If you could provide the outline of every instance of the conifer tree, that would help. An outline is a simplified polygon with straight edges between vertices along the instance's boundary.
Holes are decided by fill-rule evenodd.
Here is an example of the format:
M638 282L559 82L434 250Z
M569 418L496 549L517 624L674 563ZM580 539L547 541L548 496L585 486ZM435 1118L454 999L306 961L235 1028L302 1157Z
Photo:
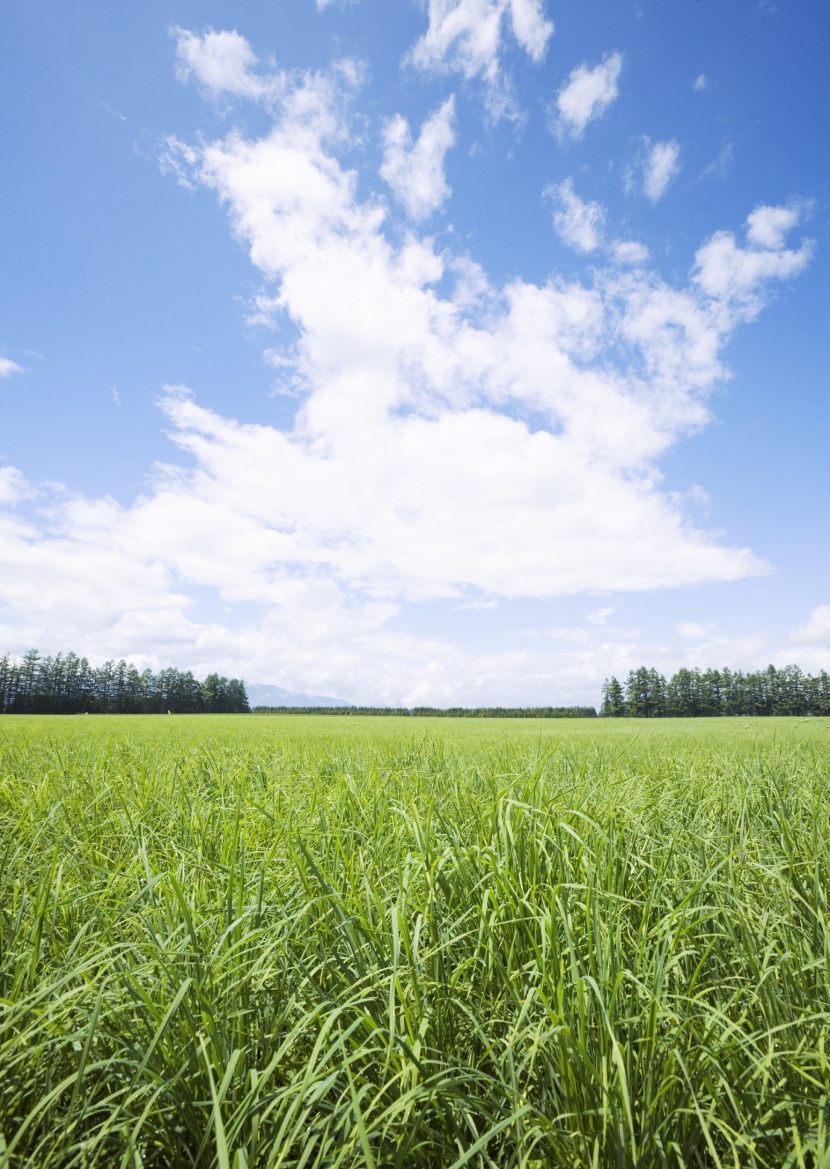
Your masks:
M602 703L600 712L602 717L624 717L627 713L623 687L616 677L612 676L604 682L602 692Z

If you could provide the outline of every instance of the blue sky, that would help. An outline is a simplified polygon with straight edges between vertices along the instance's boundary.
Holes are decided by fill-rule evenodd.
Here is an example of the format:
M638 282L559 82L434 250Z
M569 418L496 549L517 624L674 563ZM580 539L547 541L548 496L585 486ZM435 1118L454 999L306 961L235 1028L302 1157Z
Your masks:
M830 83L825 59L830 13L820 0L644 0L608 5L529 0L272 0L268 3L27 3L5 6L0 105L0 630L3 650L78 650L97 662L113 655L369 702L553 703L597 700L602 678L639 664L830 667L830 584L827 525Z

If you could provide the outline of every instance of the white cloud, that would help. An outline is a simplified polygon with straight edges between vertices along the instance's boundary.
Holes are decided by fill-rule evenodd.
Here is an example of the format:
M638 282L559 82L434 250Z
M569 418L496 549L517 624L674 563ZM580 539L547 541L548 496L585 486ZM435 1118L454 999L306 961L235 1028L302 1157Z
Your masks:
M640 242L631 240L616 240L609 246L609 250L614 260L620 264L643 265L648 261L650 253L648 248Z
M640 190L653 204L659 201L665 194L669 186L681 169L679 143L675 140L654 143L644 135L638 157L625 173L625 186L628 191Z
M707 90L709 83L705 73L700 73L695 79L692 85L692 87L695 92L701 92Z
M643 187L646 197L654 203L661 199L680 169L680 147L676 140L655 143L650 149L643 173Z
M177 75L183 82L193 76L207 90L215 94L225 94L258 99L266 95L270 83L256 73L257 58L247 40L236 31L216 31L211 29L202 36L176 26L171 31L176 38Z
M710 639L717 636L718 632L718 628L716 624L712 623L703 623L691 621L681 621L676 626L676 630L681 637L693 640Z
M101 100L101 107L111 116L123 122L127 122L128 118L122 113L105 101Z
M734 154L734 143L727 141L722 144L718 157L705 167L701 173L700 178L703 179L713 176L722 179L726 178L730 170Z
M812 256L813 242L805 239L797 249L786 248L785 233L799 223L802 212L789 208L762 206L752 212L747 219L747 248L738 244L733 233L725 231L716 232L697 253L693 279L705 294L717 302L724 321L734 319L736 314L747 321L757 315L765 300L765 287L772 280L789 280L803 271Z
M806 623L793 629L790 634L790 638L793 642L804 645L819 646L830 650L830 605L822 604L813 609Z
M781 647L771 658L777 665L784 665L796 662L806 671L814 673L830 670L830 604L820 604L811 611L807 621L791 630L787 645Z
M551 597L582 592L624 592L736 579L765 569L753 554L687 522L678 504L661 489L657 461L675 442L707 421L706 396L723 372L719 353L735 327L756 314L769 281L796 274L810 252L742 245L721 232L700 247L689 285L676 289L646 269L599 271L586 283L553 277L543 285L517 279L500 288L470 258L437 253L428 237L387 238L382 201L359 198L357 174L341 166L343 79L308 76L295 79L280 97L272 130L258 139L240 133L179 148L179 164L191 183L214 191L264 281L263 305L293 321L298 338L281 358L292 367L302 400L292 429L241 423L205 408L182 388L166 390L162 403L181 459L158 470L144 494L129 505L53 492L34 519L17 512L23 481L6 468L0 522L0 631L9 647L69 647L236 672L296 689L391 701L529 699L552 691L565 697L634 652L605 638L555 660L534 650L488 655L468 653L447 639L402 634L399 617L410 604Z
M597 610L587 615L585 620L590 624L602 626L606 624L609 617L616 611L614 606L609 606Z
M553 216L553 224L557 233L565 244L577 251L585 253L594 251L601 245L606 214L605 208L598 202L586 202L581 200L574 191L573 179L569 177L560 184L548 186L545 191L545 195L553 200L556 206Z
M553 127L560 140L567 137L577 139L582 137L588 124L593 120L603 115L619 94L618 82L622 66L622 56L618 51L605 56L600 64L590 69L584 62L572 71L566 83L559 91L556 102L557 116Z
M21 473L15 468L11 466L0 467L0 505L13 505L30 496L30 489Z
M540 0L510 0L509 9L513 32L518 42L526 51L534 62L540 62L544 57L548 42L554 31L554 26L545 16L544 6Z
M546 19L542 0L429 0L427 32L416 42L408 58L420 69L460 72L467 80L481 79L488 85L490 110L497 115L510 111L510 101L501 63L505 25L508 19L515 39L535 63L543 59L549 39L554 31L552 23Z
M409 124L400 114L390 120L384 128L384 159L380 173L413 220L422 220L439 208L451 193L444 174L444 160L446 152L456 142L453 127L455 107L454 98L450 97L423 125L417 141L412 145Z
M276 116L281 112L324 132L318 121L323 116L327 121L324 133L343 132L345 108L352 93L363 82L364 68L360 62L350 58L338 59L325 75L291 73L277 69L259 71L259 59L248 41L235 30L209 30L201 35L177 26L169 30L176 39L177 78L184 83L194 78L206 96L243 98L261 103ZM166 141L171 150L164 156L170 170L176 170L174 157L177 150L183 151L183 162L190 166L193 154L174 135Z
M0 357L0 378L9 378L24 371L20 365L8 358Z
M747 219L748 228L747 235L749 242L756 247L775 250L784 247L786 234L800 223L805 208L798 204L785 207L763 205L756 208Z

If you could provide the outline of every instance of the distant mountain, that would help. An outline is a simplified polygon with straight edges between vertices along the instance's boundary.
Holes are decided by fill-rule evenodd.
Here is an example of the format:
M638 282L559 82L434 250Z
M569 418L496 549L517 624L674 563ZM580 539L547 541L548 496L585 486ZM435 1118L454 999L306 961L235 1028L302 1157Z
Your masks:
M246 690L251 708L258 706L322 707L345 707L352 704L340 699L324 696L311 696L300 693L294 693L277 686L262 684L246 684Z

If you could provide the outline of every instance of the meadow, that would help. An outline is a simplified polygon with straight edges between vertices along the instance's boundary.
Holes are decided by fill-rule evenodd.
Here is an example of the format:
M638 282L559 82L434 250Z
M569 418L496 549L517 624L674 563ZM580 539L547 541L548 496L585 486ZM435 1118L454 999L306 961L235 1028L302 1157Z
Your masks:
M183 1167L525 1167L830 1166L830 719L524 720L205 716L0 717L0 1168Z

